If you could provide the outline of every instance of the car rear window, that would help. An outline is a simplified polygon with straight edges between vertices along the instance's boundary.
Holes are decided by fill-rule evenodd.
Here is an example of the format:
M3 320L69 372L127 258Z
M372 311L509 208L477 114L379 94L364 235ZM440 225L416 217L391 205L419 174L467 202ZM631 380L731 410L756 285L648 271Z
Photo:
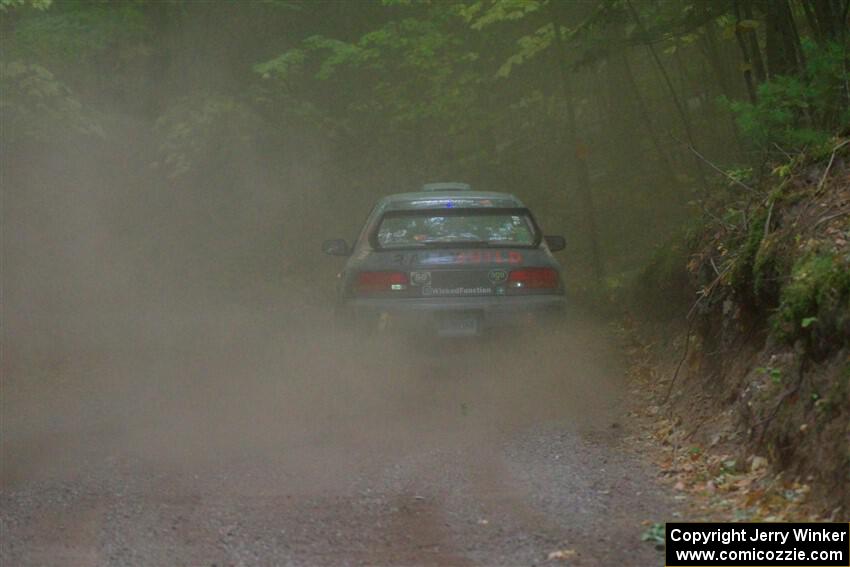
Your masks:
M384 216L377 227L376 244L381 248L410 248L436 246L469 245L502 246L533 246L537 240L537 232L534 224L526 210L503 211L498 210L488 211L480 209L472 210L454 209L450 211L397 211Z

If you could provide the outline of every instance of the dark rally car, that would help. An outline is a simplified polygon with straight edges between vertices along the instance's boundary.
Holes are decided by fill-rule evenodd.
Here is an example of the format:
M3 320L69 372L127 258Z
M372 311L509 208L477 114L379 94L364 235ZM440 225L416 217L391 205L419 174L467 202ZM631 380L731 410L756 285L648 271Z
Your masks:
M563 237L544 236L530 211L512 194L472 191L467 184L453 183L425 184L423 191L390 195L377 202L352 248L341 239L324 241L322 250L327 254L349 257L339 277L337 305L339 316L365 330L396 328L419 330L444 336L478 335L486 330L555 319L563 312L565 303L562 269L551 253L564 248Z

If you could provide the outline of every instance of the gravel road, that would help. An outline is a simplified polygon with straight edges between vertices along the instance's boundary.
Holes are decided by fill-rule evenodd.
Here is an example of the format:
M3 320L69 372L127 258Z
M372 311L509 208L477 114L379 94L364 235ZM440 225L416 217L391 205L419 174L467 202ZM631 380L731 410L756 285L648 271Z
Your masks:
M145 331L143 320L130 342L125 335L80 346L71 355L54 359L8 356L3 396L2 489L0 493L0 565L614 565L657 566L663 563L661 553L640 538L646 522L670 519L676 505L656 482L656 474L629 441L632 426L626 416L619 354L602 324L576 317L560 334L473 342L412 344L396 337L360 340L335 334L322 319L307 333L298 317L285 318L270 310L230 308L187 319L172 314L174 324Z

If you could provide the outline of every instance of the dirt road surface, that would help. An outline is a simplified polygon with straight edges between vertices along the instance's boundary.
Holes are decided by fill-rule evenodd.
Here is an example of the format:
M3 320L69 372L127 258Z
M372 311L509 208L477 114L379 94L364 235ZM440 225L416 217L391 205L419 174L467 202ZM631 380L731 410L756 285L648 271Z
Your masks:
M219 307L191 317L172 312L139 319L130 342L125 333L74 347L67 356L34 358L7 353L3 399L2 490L0 494L0 565L559 565L661 566L661 553L640 538L645 522L669 519L675 507L630 439L635 433L625 414L621 361L604 325L577 315L556 335L455 343L415 343L393 336L366 340L335 333L327 316L265 308Z

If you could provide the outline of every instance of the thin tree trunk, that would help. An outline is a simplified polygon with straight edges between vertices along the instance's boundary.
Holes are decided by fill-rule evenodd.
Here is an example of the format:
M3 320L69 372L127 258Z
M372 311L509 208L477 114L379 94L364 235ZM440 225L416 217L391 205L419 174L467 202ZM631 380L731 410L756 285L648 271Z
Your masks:
M836 39L838 29L837 26L840 22L838 13L834 13L830 0L811 0L813 10L816 15L819 27L825 40Z
M787 9L787 4L785 0L762 0L760 5L765 15L765 37L767 60L767 69L770 78L782 75L796 74L798 68L796 50L783 8Z
M806 18L808 24L811 29L813 35L819 44L822 44L825 39L826 39L824 33L821 29L818 21L811 5L811 0L802 0L801 2Z
M850 25L850 0L845 0L840 19L841 24L840 43L844 46L843 59L844 88L848 106L850 106L850 55L848 51L847 30Z
M744 64L744 69L743 73L750 101L753 105L757 103L757 96L753 74L754 67L752 59L749 53L740 28L741 17L740 10L737 0L734 3L734 7L736 18L735 34L741 53Z
M754 29L747 33L747 38L750 45L750 50L756 78L758 83L763 83L767 78L767 70L762 56L757 34ZM752 9L752 0L743 0L743 9L744 15L747 20L754 20Z
M807 65L805 54L803 50L795 18L789 4L785 1L784 7L787 23L790 29L795 49L796 49L798 58L799 70L801 73L805 72Z
M567 54L561 28L559 10L555 8L551 12L559 71L567 120L567 126L565 134L560 132L561 144L568 157L564 164L571 165L576 179L578 193L588 225L588 234L591 250L591 261L595 279L599 282L606 275L599 245L595 206L591 189L589 171L585 156L580 151L572 88L569 77L569 70L567 66ZM559 6L553 2L552 7ZM570 172L565 172L567 177Z
M704 27L705 33L703 37L704 49L708 62L714 73L718 84L723 95L729 99L733 99L732 91L728 79L727 68L724 61L719 52L716 35L713 22L710 22Z
M783 29L783 36L785 48L794 58L797 72L802 73L805 69L806 65L805 58L793 13L788 3L788 0L773 0L778 13L780 23Z
M683 106L684 110L688 115L689 123L690 121L690 111L689 104L691 89L691 81L685 65L681 56L680 49L676 48L672 55L679 77L679 91L683 98L684 102Z
M704 51L710 66L715 74L716 80L724 97L728 100L732 100L734 97L729 83L723 58L720 56L717 45L716 34L714 33L713 22L711 22L705 26L704 43L705 47ZM729 118L732 134L735 140L739 150L743 149L736 122L733 115L729 113L725 113Z
M621 56L623 60L625 75L632 92L632 98L637 109L637 113L642 123L652 142L666 175L672 180L675 179L675 174L670 162L667 154L664 150L657 133L653 122L651 119L642 95L636 82L628 60L628 55L626 51L623 51Z
M666 70L651 42L646 41L645 45L649 51L669 91L671 98L683 124L689 146L694 149L696 148L692 128L688 115L677 94ZM705 196L708 194L708 187L702 163L696 155L693 156L699 181ZM642 24L639 14L635 9L630 0L626 0L626 4L631 12L636 24L644 37L646 37L646 31Z

